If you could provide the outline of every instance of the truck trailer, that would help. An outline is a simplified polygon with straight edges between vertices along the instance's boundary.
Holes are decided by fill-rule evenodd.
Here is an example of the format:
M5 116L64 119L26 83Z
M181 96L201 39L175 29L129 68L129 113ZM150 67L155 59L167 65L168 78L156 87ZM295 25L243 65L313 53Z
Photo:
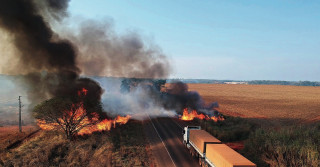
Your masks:
M205 167L256 167L256 165L226 145L221 142L221 141L214 137L204 130L201 130L201 126L188 126L184 127L183 134L183 141L184 145L188 148L191 155L197 157L199 160L199 165Z

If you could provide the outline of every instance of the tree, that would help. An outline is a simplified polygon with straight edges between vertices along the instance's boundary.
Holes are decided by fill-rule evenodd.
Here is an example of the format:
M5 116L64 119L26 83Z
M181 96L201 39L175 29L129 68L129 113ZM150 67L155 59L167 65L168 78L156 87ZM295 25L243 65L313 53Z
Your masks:
M39 125L42 129L55 130L60 129L64 131L66 135L67 139L71 140L75 134L77 134L82 128L94 125L99 122L99 116L98 114L102 112L101 102L96 102L85 100L80 101L75 99L67 98L56 97L49 100L47 100L36 106L33 110L33 115L37 120Z
M159 91L161 91L161 88L165 86L166 82L166 80L164 79L160 79L156 80L153 80L153 86Z

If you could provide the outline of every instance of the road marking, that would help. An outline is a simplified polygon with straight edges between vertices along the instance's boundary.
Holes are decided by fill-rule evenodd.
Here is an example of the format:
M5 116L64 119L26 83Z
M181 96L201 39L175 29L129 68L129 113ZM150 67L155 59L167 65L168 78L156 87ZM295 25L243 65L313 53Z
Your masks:
M154 124L153 123L153 122L149 115L148 116L156 132L162 143L165 148L165 149L167 152L174 166L176 167L176 166L171 156L164 143L157 130Z

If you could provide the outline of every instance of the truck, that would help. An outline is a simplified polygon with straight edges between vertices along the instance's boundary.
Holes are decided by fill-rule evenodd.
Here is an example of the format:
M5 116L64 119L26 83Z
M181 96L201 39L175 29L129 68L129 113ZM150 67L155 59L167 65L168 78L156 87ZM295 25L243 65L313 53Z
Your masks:
M216 138L204 130L201 130L201 126L188 126L183 128L183 143L189 151L192 156L196 157L199 161L199 165L203 167L256 167L256 165L246 158L226 145Z

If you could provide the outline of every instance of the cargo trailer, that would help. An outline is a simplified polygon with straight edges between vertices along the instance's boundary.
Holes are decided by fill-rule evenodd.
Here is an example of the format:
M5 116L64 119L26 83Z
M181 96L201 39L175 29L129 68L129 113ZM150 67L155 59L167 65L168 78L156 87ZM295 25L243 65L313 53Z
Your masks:
M192 156L198 157L200 166L209 167L256 167L256 165L238 153L204 130L201 130L201 126L188 126L184 127L183 134L183 142L188 149Z

